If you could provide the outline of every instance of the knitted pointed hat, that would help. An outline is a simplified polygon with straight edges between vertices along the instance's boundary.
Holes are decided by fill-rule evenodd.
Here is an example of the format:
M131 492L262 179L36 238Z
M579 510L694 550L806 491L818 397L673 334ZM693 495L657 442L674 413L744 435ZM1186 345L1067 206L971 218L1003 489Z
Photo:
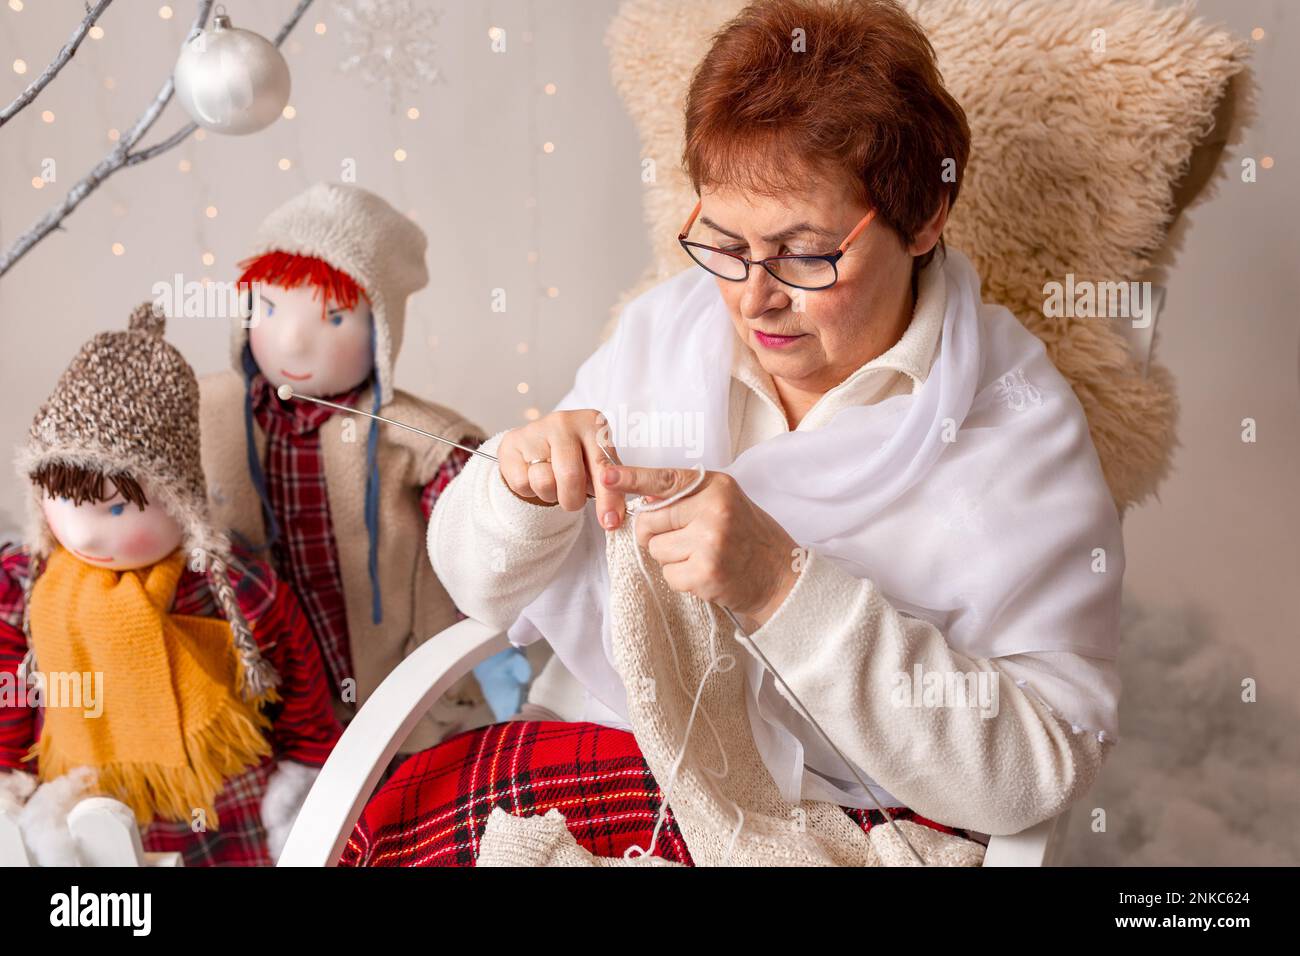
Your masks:
M16 459L19 475L29 480L45 465L62 464L94 470L111 480L124 474L148 485L150 497L180 523L184 531L183 548L205 567L216 597L230 625L239 665L241 697L257 700L279 681L273 667L263 659L237 601L227 573L230 556L228 539L210 525L199 438L199 391L196 375L177 349L164 340L165 317L147 301L132 312L127 331L99 333L82 347L32 421L28 442ZM37 564L51 552L55 541L41 510L41 489L33 484L29 504L28 546Z
M254 256L274 251L315 258L350 276L365 291L374 316L375 368L381 403L387 405L393 398L393 370L403 338L407 298L429 283L425 257L428 239L418 225L379 196L357 186L320 182L273 211L259 228ZM232 323L232 361L234 369L243 374L243 353L248 334L242 317Z

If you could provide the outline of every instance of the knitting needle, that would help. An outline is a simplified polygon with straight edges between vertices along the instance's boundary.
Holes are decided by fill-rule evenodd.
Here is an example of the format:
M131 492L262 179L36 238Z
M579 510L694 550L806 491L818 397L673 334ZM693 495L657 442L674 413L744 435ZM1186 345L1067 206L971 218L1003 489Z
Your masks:
M499 464L499 459L492 454L460 444L447 438L425 431L409 424L317 397L296 393L290 385L284 384L277 389L277 395L282 400L295 399L312 402L352 414L359 415L402 428ZM594 494L587 493L586 498L595 500ZM610 456L606 450L606 458Z
M748 647L782 687L788 699L797 706L802 715L812 726L853 775L868 797L889 823L893 831L903 842L919 865L926 866L924 860L892 816L880 803L870 789L855 765L845 755L820 725L754 642L748 639L749 635L735 613L723 605L722 610L726 613L740 635L745 638Z
M466 452L498 462L498 458L486 452L466 446L446 438L423 430L411 425L317 397L296 393L290 385L284 384L277 389L277 396L282 400L296 399L311 402L353 414L357 414L405 429L442 443L447 444Z

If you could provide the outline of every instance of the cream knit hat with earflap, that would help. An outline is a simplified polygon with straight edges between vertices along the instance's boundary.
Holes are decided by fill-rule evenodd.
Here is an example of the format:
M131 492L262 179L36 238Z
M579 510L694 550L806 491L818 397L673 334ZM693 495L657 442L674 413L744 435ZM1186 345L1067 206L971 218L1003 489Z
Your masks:
M427 236L410 218L398 212L386 200L358 186L320 182L275 210L261 223L254 255L275 251L320 259L351 277L364 290L373 310L375 338L375 369L382 405L393 399L393 370L402 341L407 297L429 284L425 258ZM240 318L233 323L232 360L234 370L243 374L242 354L249 332Z
M199 437L199 391L196 375L177 349L163 339L166 318L147 301L133 310L127 331L101 332L82 347L32 421L27 446L20 451L16 462L19 474L28 481L44 465L63 464L96 470L108 478L125 474L148 486L150 498L181 524L185 536L182 545L191 556L202 561L217 599L231 627L234 647L240 662L241 696L255 701L279 681L273 667L264 659L240 609L227 573L230 557L228 539L210 525ZM40 561L48 556L56 543L41 510L42 490L33 483L29 504L29 527L26 544L33 557L34 571L27 581L28 601Z

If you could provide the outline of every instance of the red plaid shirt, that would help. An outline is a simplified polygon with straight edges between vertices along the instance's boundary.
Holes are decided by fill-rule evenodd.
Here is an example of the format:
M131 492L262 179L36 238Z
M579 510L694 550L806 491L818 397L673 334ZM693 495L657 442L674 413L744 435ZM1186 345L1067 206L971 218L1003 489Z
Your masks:
M310 621L333 686L340 689L353 674L341 570L328 505L328 494L319 429L337 410L308 402L282 402L264 376L257 374L250 382L254 416L268 439L264 469L267 491L280 535L272 550L277 571L291 583ZM420 493L426 521L442 489L462 470L469 454L455 449ZM354 407L368 385L363 384L330 400L336 403Z
M154 821L142 835L146 851L181 851L187 865L270 865L260 815L261 798L277 760L286 759L313 766L322 766L342 732L332 710L320 656L306 619L290 588L281 586L268 565L237 550L229 573L238 603L263 653L281 676L280 701L267 710L272 722L270 734L274 755L227 782L215 801L220 830L193 833L188 822ZM29 553L19 545L0 547L0 674L15 675L28 647L22 628L25 582L31 572ZM40 708L0 705L0 771L37 770L34 761L23 761L42 730ZM185 568L179 580L171 611L176 614L225 619L205 574Z

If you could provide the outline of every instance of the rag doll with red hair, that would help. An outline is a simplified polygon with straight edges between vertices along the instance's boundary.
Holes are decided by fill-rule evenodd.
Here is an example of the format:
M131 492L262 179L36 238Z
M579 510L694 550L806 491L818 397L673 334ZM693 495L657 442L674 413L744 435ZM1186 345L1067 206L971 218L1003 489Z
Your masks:
M477 445L484 432L453 410L395 388L392 373L403 338L407 298L427 284L426 237L416 224L375 194L356 186L320 183L273 211L261 225L254 255L242 263L241 287L251 307L233 326L231 370L207 377L201 382L203 458L214 515L239 540L265 552L298 594L320 646L338 715L346 722L404 656L461 617L425 557L425 526L439 494L462 468L469 454L410 432L303 400L277 396L280 387L391 418L462 444ZM404 753L423 749L448 734L492 719L472 676L456 687L426 715L401 748Z

